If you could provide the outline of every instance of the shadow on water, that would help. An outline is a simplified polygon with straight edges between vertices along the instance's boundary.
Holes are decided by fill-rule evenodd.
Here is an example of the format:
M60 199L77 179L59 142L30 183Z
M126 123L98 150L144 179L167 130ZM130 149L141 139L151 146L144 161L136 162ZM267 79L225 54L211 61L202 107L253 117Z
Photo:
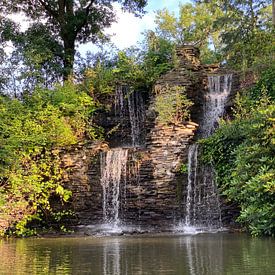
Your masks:
M1 257L0 274L119 274L192 274L263 274L274 274L275 266L275 239L257 239L241 234L217 233L219 234L177 235L160 235L98 237L25 239L0 241L0 253Z

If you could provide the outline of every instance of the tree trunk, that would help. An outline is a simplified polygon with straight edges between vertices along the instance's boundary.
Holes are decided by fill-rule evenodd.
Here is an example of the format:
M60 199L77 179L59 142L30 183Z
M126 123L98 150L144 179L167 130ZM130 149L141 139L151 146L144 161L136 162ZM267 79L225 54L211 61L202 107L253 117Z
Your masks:
M274 28L275 26L275 0L272 0L272 21Z
M75 43L77 34L75 31L74 20L73 1L71 0L59 0L59 23L61 28L60 35L63 41L64 48L64 52L63 67L64 65L63 79L64 81L68 80L71 75L73 74L73 70L75 51ZM69 17L69 22L68 20Z
M64 38L64 58L63 62L64 66L63 80L65 81L69 79L69 78L73 73L74 58L75 52L75 40L66 38Z

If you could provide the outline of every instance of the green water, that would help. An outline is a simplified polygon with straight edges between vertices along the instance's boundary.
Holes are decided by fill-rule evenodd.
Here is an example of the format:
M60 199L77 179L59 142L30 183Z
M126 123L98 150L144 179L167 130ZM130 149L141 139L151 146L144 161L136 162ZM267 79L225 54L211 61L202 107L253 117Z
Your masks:
M275 240L270 238L252 238L244 234L237 234L221 233L219 234L203 234L190 236L170 235L126 236L69 238L52 238L5 240L0 240L0 274L97 274L101 275L109 274L122 275L131 274L135 275L152 274L173 274L218 275L227 274L238 275L255 274L264 275L275 274Z

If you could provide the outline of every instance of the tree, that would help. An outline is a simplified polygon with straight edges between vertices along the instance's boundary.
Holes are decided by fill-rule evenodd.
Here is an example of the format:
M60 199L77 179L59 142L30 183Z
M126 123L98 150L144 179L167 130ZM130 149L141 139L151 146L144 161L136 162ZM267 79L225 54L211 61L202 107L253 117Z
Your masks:
M221 125L213 135L208 138L201 141L203 146L202 158L215 167L216 180L220 191L226 196L228 201L237 202L240 207L240 215L237 220L246 226L253 235L275 235L275 225L274 221L275 217L275 151L275 87L274 83L275 75L274 65L273 67L263 72L261 77L255 86L247 90L243 90L237 95L235 100L234 115L228 120L222 121Z
M0 0L0 13L7 15L22 12L35 24L43 22L54 38L63 47L63 54L62 58L64 70L63 74L64 80L68 79L69 75L72 74L75 54L76 50L76 43L84 43L90 41L94 42L106 38L103 32L104 28L110 27L111 23L115 21L115 12L112 4L116 3L116 2L121 4L123 9L133 13L137 16L141 16L144 12L144 8L147 3L147 0L65 0L53 0L49 1L43 0L16 0L14 1Z
M0 84L0 89L7 94L15 96L19 95L24 91L33 91L36 86L39 85L48 88L52 87L53 83L60 82L62 78L63 70L63 65L62 58L63 54L62 47L48 29L42 23L32 24L25 32L21 32L19 26L10 21L4 19L0 25L0 34L2 58L3 61L0 64L0 71L1 75Z
M214 25L219 29L223 31L220 34L222 50L221 48L224 59L229 66L239 69L245 70L249 68L264 64L272 63L274 58L272 54L273 31L271 19L272 15L271 0L216 0L215 5L224 12L215 20ZM197 3L208 3L211 1L205 0L203 1L194 1Z
M220 61L233 68L245 70L252 67L256 68L263 64L267 65L272 63L274 59L273 52L273 44L274 28L271 21L272 13L271 0L215 0L211 1L207 0L195 0L194 3L180 5L179 17L165 9L158 12L156 19L157 27L156 31L159 36L179 44L192 44L198 46L201 51L202 61L209 63Z
M156 20L157 26L156 31L159 36L179 44L191 44L199 47L201 51L203 61L210 62L216 61L216 56L219 52L220 44L219 36L220 30L216 28L214 24L216 19L222 16L222 10L216 5L216 1L212 1L209 3L203 3L191 4L191 3L180 5L178 18L174 13L171 13L166 9L157 12ZM208 46L211 45L211 48Z
M269 59L272 60L271 54L272 36L271 13L271 1L261 0L229 0L223 8L225 11L225 17L220 20L221 25L227 30L222 35L222 39L225 45L224 52L227 56L230 64L238 64L237 68L243 70L253 66L257 63L267 63Z

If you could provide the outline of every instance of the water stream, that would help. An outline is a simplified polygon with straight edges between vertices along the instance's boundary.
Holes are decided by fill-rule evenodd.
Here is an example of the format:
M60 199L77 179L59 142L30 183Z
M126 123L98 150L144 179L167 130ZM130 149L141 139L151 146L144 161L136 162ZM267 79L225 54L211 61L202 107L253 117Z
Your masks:
M119 116L121 120L128 120L129 118L131 130L131 143L129 146L137 147L142 145L144 138L143 130L144 128L145 112L145 108L144 101L142 97L140 92L133 91L129 86L123 85L118 85L116 89L115 102L115 113Z
M101 155L101 183L103 191L103 215L104 223L114 229L120 229L123 225L121 221L123 213L123 207L127 204L126 197L127 183L127 163L129 160L128 152L130 147L135 148L142 145L144 116L144 104L140 93L136 93L126 86L119 86L116 91L115 110L117 115L123 120L128 121L131 126L131 144L120 144L124 147L112 148ZM196 143L189 146L188 157L188 181L186 193L185 212L185 220L177 227L176 231L195 232L201 232L201 230L217 229L222 227L220 206L214 178L214 171L211 167L203 165L199 162L200 146ZM226 102L231 90L232 74L208 76L209 89L205 96L202 120L199 137L204 138L212 134L217 127L220 119L224 113ZM131 171L128 174L132 178Z
M221 212L218 194L214 179L214 171L212 167L199 163L199 145L196 143L189 146L188 155L188 180L186 201L185 214L185 222L181 224L184 230L190 230L190 227L207 228L219 228L222 226L221 219ZM200 134L201 138L205 138L211 135L218 125L219 120L224 113L227 99L231 91L232 74L227 74L222 76L218 75L208 77L209 89L205 95L203 119L200 128Z
M119 226L120 222L120 206L121 198L127 196L125 195L126 181L126 168L128 157L128 148L116 148L110 150L106 152L101 152L101 164L100 162L101 170L101 183L103 191L103 218L104 222L111 225L115 227Z
M225 112L225 108L228 97L230 95L232 83L232 74L225 74L227 75L222 75L208 76L208 92L205 94L203 118L202 123L200 129L202 138L205 138L211 135L218 126L219 120Z
M106 226L113 232L122 230L123 226L121 221L121 217L123 214L123 207L126 203L127 165L129 148L139 147L143 142L143 125L145 117L145 106L141 94L130 89L129 86L123 85L119 85L116 90L115 101L115 112L116 116L119 116L121 122L125 121L129 121L131 128L130 134L131 136L131 144L124 144L123 140L120 147L112 148L108 151L101 154L101 160L100 164L101 170L101 183L103 191L103 219ZM135 171L129 171L131 176Z

